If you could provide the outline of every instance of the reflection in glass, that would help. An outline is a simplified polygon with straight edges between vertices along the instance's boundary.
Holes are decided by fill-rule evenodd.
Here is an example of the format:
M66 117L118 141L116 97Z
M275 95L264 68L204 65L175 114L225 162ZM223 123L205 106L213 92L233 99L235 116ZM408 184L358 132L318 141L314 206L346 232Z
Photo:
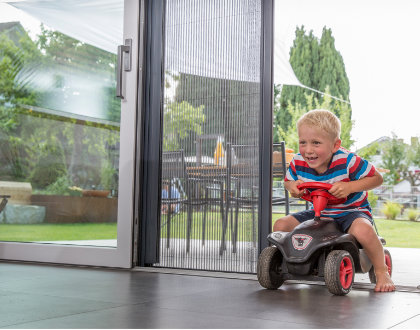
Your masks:
M27 241L116 246L116 235L118 182L120 101L115 98L115 75L116 55L77 40L42 25L38 36L32 38L19 22L0 23L0 161L0 195L10 195L7 205L0 214L0 241Z

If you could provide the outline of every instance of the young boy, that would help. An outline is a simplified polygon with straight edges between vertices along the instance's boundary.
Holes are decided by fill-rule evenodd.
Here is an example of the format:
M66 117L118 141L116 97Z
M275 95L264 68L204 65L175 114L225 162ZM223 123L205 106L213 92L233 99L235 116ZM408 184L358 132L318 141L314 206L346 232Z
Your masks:
M165 182L163 182L161 198L162 198L161 209L162 214L166 214L169 212L169 208L170 206L171 214L175 214L179 212L180 207L180 203L175 201L181 197L179 190L175 187L176 186L171 185L171 191L169 194L169 183ZM167 201L168 199L175 200L174 203L170 203Z
M291 162L285 180L285 186L292 196L298 198L304 194L296 187L301 183L314 181L330 183L334 186L328 192L338 198L347 197L347 202L327 208L322 213L322 217L330 217L334 219L343 232L347 232L353 235L360 242L373 265L377 280L375 291L389 292L394 291L395 287L388 273L383 248L373 227L371 209L367 199L367 191L381 185L383 181L382 177L370 163L358 156L342 148L340 138L341 124L338 118L332 113L326 110L312 110L302 116L297 123L297 127L299 139L299 152ZM273 231L290 231L300 223L314 218L314 210L308 210L289 215L279 219L274 223Z

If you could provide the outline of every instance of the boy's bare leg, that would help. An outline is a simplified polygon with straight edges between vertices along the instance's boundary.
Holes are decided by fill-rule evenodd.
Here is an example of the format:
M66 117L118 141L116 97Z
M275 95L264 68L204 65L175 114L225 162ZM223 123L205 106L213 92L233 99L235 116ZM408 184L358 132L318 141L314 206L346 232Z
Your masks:
M273 227L273 232L280 231L289 232L293 230L296 226L300 224L300 222L294 217L290 215L277 219Z
M352 224L348 232L349 233L356 237L356 238L363 247L366 253L373 265L376 277L376 285L374 290L377 291L386 292L395 291L395 286L389 274L385 261L385 257L382 245L373 227L369 221L363 218L357 218Z

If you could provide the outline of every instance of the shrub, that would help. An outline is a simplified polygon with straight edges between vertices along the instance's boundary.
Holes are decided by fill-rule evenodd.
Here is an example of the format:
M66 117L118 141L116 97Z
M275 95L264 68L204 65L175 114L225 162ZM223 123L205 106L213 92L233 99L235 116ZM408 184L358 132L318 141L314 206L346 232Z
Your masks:
M378 195L374 194L373 191L369 191L368 194L368 200L370 204L372 209L376 207L378 198Z
M388 201L384 204L382 211L386 217L388 219L395 220L398 214L400 214L402 207L400 204Z
M0 175L3 180L12 181L26 181L28 170L29 165L28 160L27 148L25 142L21 138L13 136L8 136L0 129Z
M65 159L63 150L59 142L54 139L41 148L38 161L31 175L31 182L34 187L42 189L56 182L59 178L67 175L67 169L65 163Z
M407 210L407 214L408 220L412 221L416 221L420 214L418 210L416 209L412 209L412 208Z
M103 189L112 190L112 189L116 189L118 188L118 184L117 182L118 178L118 174L116 169L108 162L106 162L104 166L101 169L101 185Z
M70 187L71 184L67 176L61 176L53 183L46 187L46 189L42 191L37 191L40 193L48 195L62 195L69 196L67 195L74 196L82 196L82 189L78 187L74 186Z
M44 192L45 194L52 195L68 195L69 193L69 189L70 183L67 177L68 176L61 176L53 183L47 186Z

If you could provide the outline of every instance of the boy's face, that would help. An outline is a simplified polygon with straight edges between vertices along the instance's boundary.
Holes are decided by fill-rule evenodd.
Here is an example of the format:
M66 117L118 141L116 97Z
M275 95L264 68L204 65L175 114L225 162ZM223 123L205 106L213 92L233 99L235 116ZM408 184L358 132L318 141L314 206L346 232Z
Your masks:
M328 168L329 163L333 155L339 148L341 144L341 140L338 139L334 141L328 133L317 127L303 124L298 128L299 142L299 151L302 156L310 167L320 174L325 172Z

